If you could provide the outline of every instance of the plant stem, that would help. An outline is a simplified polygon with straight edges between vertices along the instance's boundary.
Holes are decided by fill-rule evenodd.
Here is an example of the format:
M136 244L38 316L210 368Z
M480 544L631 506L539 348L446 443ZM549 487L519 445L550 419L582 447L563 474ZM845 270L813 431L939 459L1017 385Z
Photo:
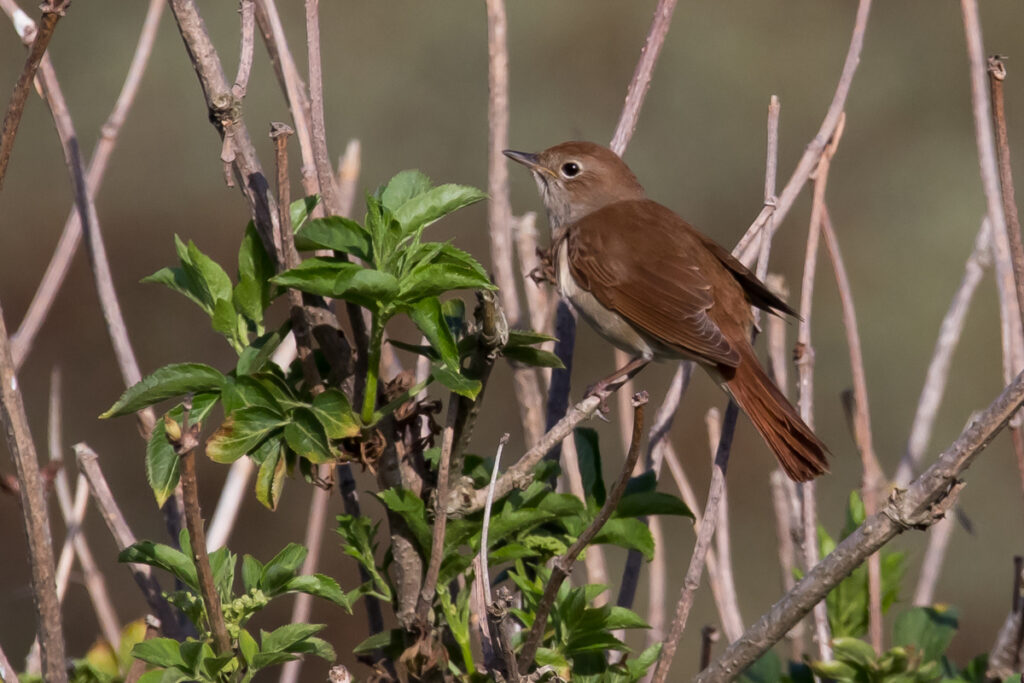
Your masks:
M372 424L374 416L374 410L376 403L384 325L382 316L377 312L373 312L371 319L371 333L368 351L368 362L366 370L366 380L361 418L364 424Z

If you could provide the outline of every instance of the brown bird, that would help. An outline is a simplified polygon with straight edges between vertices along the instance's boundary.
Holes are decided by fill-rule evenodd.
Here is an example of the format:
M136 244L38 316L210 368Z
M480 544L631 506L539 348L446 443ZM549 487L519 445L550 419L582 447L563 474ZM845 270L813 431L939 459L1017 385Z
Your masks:
M630 169L614 151L592 143L574 141L557 145L537 154L505 150L505 155L531 170L545 205L553 231L552 258L559 291L605 339L636 357L598 385L637 372L653 359L695 360L711 374L746 412L789 476L796 481L807 481L827 471L826 448L763 370L749 341L753 319L751 304L771 312L796 314L726 249L701 233L669 209L649 198Z

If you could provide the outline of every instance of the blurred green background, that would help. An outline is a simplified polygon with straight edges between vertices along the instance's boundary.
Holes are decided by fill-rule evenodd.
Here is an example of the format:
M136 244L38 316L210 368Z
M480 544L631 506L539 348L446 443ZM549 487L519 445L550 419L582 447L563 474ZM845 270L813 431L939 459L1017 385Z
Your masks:
M828 182L829 204L845 257L860 319L876 449L889 476L902 454L939 323L958 284L984 209L975 147L961 14L954 1L888 0L873 7L861 64L848 102L846 130ZM730 0L680 4L633 141L625 156L651 195L730 248L761 209L766 106L772 93L781 98L780 188L821 122L842 66L855 11L853 0ZM194 359L227 368L234 356L191 303L138 279L173 261L172 235L177 233L231 266L248 212L240 193L223 185L217 139L176 27L165 15L149 70L110 166L97 206L127 322L144 373L167 363ZM363 142L361 189L371 189L400 169L418 167L436 180L486 186L487 44L483 2L334 2L321 6L328 143L335 159L352 136ZM654 10L654 1L520 2L509 3L511 147L534 151L572 137L608 142ZM35 437L43 449L49 372L56 366L64 372L64 442L87 441L95 450L138 537L165 538L143 471L143 447L132 420L96 420L122 391L84 254L79 252L63 291L20 376ZM971 470L961 503L975 530L956 529L936 599L961 607L961 629L950 653L960 664L988 648L1010 605L1013 553L1022 553L1024 506L1009 439L1000 436ZM0 298L10 331L20 322L71 205L70 187L48 111L34 94L28 104L0 203ZM85 150L91 150L123 79L147 3L96 0L74 3L49 48ZM729 478L734 553L742 613L749 623L780 594L775 535L766 482L773 460L747 421L741 420ZM847 353L830 266L822 256L812 324L817 370L816 427L833 452L833 473L819 484L819 510L828 529L838 532L848 491L859 484L860 466L838 397L850 384ZM929 451L936 454L959 433L972 411L985 407L1002 386L996 293L988 275L975 300ZM20 513L12 496L0 497L0 536L6 559L0 566L0 643L18 667L31 640L33 617ZM249 497L229 547L266 559L304 532L308 488L293 480L274 514ZM1020 72L1024 5L1006 0L989 0L981 7L987 53L1009 55L1006 93L1011 142L1024 159L1024 89ZM709 471L703 414L725 399L701 373L680 409L673 437L699 490L704 491ZM268 125L289 115L259 42L244 112L267 169L271 165ZM86 528L126 621L143 614L144 605L97 514L90 510ZM509 372L502 366L489 393L473 448L490 456L502 431L514 434L507 455L522 452L522 437L504 402L510 394ZM797 300L809 201L806 191L781 228L773 253L773 270L785 276ZM479 204L431 229L488 262L485 207ZM236 2L205 2L200 5L229 74L234 74L238 49ZM611 368L611 351L590 330L580 330L573 396ZM70 654L82 655L97 632L82 585L72 584L65 606ZM717 620L707 588L701 590L674 671L678 681L696 671L700 626ZM325 636L344 657L366 629L361 608L351 617L317 604L313 620L331 624ZM672 518L665 522L673 605L694 538L690 523ZM0 43L0 87L12 87L24 61L24 48L11 30ZM326 540L322 569L350 587L357 581L353 563L339 551L333 531ZM910 600L926 537L913 532L893 545L907 552L910 569L897 613ZM305 64L302 2L279 3L300 68ZM513 208L518 213L542 208L527 173L511 168ZM225 468L204 461L200 471L204 510L211 515ZM637 383L658 398L670 373L667 366L642 373ZM613 427L601 424L609 476L621 460ZM322 680L327 666L317 660L304 668L305 680ZM257 623L281 623L290 607L282 604ZM381 507L363 495L364 510L378 516ZM614 577L625 558L612 552ZM372 489L372 479L360 474L361 490ZM13 471L5 456L0 471Z

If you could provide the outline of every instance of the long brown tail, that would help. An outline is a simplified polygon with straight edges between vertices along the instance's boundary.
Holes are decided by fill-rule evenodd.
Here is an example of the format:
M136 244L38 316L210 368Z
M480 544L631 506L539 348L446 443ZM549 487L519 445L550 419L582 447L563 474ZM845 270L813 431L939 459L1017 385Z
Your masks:
M801 418L794 407L765 373L752 349L748 346L741 350L741 360L732 377L726 381L728 388L739 405L749 417L768 445L774 451L779 463L791 479L800 482L808 481L828 471L828 466L825 456L827 448Z

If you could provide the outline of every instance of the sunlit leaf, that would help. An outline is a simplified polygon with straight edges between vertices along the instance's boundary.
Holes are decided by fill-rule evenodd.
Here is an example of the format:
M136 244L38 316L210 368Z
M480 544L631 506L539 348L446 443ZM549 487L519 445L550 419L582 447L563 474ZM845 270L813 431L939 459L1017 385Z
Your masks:
M126 390L113 406L99 417L108 418L133 413L143 408L167 399L182 396L188 393L219 392L224 382L224 375L208 365L197 363L179 363L165 366L157 370Z
M445 184L421 193L402 204L400 208L394 210L394 218L401 224L404 234L411 234L450 213L458 209L486 198L486 194L476 188L451 184Z
M327 441L327 437L324 428L312 411L305 409L296 409L290 414L290 418L284 427L284 436L289 448L301 457L308 459L311 463L320 464L334 461L335 457Z

